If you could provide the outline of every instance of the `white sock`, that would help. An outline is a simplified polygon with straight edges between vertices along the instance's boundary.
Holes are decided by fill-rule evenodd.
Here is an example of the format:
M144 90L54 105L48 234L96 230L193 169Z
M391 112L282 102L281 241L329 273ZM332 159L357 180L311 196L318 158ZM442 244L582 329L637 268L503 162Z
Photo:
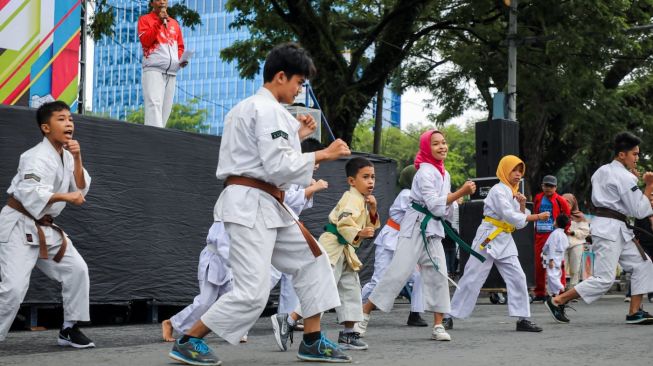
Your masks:
M64 321L62 327L62 329L72 328L76 323L76 321Z
M345 334L349 333L353 333L354 331L353 327L351 328L346 328L345 326L344 331Z
M289 317L288 315L287 322L290 326L294 326L296 324L296 320L294 319L290 316Z

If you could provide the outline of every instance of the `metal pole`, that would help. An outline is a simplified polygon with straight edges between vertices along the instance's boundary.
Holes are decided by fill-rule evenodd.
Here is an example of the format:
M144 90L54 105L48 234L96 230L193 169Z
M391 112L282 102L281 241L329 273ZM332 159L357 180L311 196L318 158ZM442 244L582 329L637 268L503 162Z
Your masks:
M382 129L383 123L383 111L384 93L385 83L382 83L378 90L376 99L377 99L375 115L374 135L373 146L373 154L380 154L381 140Z
M78 94L78 114L84 114L85 89L86 77L86 45L87 23L86 17L87 15L87 0L83 0L81 4L81 20L80 45L79 77Z
M517 63L517 47L516 43L517 31L517 12L518 0L513 0L510 2L509 17L509 29L508 34L509 48L508 71L508 120L517 121L516 114L516 93L517 77L516 73Z

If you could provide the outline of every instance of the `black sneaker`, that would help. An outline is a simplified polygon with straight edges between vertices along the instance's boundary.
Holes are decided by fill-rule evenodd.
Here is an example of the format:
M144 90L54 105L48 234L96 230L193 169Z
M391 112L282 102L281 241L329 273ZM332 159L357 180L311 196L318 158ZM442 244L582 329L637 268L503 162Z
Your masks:
M537 302L541 301L545 303L546 303L547 299L547 296L534 296L531 302Z
M420 315L420 313L416 312L410 312L407 322L408 327L409 326L424 327L428 326L428 325Z
M349 350L368 350L368 345L364 342L360 340L360 333L356 332L345 333L344 331L339 331L338 344L342 349Z
M453 329L453 318L451 317L447 317L443 318L442 324L445 330L449 330Z
M542 332L543 329L535 324L535 323L527 319L522 319L516 322L516 331L533 332Z
M300 344L297 356L300 360L318 362L345 363L350 363L352 360L351 356L346 355L339 346L335 344L326 338L322 332L320 339L309 345L302 340Z
M180 362L192 365L212 365L210 366L221 365L221 361L205 343L203 339L191 337L186 343L179 343L180 339L176 340L170 353L169 352L169 357Z
M565 310L565 305L557 305L553 304L552 299L553 298L549 298L545 301L545 305L552 315L555 320L559 323L568 323L571 321L566 317Z
M288 348L288 340L290 339L292 345L293 339L293 330L288 323L288 319L289 315L285 313L279 313L271 316L271 320L275 339L280 350L285 352Z
M629 324L643 324L641 325L653 324L653 317L649 313L645 311L640 309L639 311L631 315L627 315L626 318L626 323Z
M76 348L90 348L95 347L95 344L86 336L81 332L76 324L74 326L65 329L61 329L58 335L58 345L63 346L70 346Z

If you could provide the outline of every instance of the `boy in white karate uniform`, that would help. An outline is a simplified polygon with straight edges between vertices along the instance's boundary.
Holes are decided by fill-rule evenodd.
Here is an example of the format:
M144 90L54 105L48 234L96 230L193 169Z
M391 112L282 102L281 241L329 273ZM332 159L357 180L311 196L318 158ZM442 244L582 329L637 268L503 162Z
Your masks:
M518 317L516 331L539 332L543 330L530 320L530 301L525 274L519 261L517 248L511 233L526 226L528 222L548 219L550 212L532 214L525 208L526 198L518 191L519 183L525 172L526 167L522 160L512 155L506 155L499 161L496 174L500 181L492 187L484 201L484 218L477 230L472 247L487 259L483 262L470 257L465 266L464 273L451 301L451 310L445 320L445 328L453 329L453 318L466 318L470 316L476 304L481 288L485 282L493 265L495 265L506 284L508 296L508 309L510 317Z
M61 282L64 313L64 322L58 336L58 345L79 348L95 347L94 343L79 330L76 321L89 321L89 279L87 265L66 234L52 222L62 211L68 203L79 206L84 203L92 179L83 166L80 144L73 139L74 125L69 106L60 100L44 104L37 110L37 123L44 137L41 142L21 155L17 173L14 177L7 192L9 196L8 203L0 213L0 307L0 341L5 338L28 289L31 272L35 266L50 278Z
M564 288L561 281L562 265L565 252L569 246L569 241L565 232L565 228L569 223L569 217L563 214L559 214L554 223L555 228L545 243L542 252L544 259L544 263L546 270L548 291L551 297L559 294Z
M400 228L400 224L407 210L411 203L410 198L410 190L416 170L415 166L411 164L407 166L401 171L399 179L399 184L402 189L394 201L389 210L389 217L386 223L377 236L375 240L375 251L374 272L371 279L362 289L362 300L365 304L369 296L383 276L395 253L397 245ZM407 325L412 326L429 326L421 317L420 313L424 312L424 304L423 300L421 275L418 269L416 269L409 280L413 285L411 296L411 311L407 321Z
M350 151L345 143L338 139L325 149L313 153L301 154L299 135L294 133L298 122L280 103L292 103L306 81L315 71L312 61L304 49L292 43L276 46L269 54L264 65L264 84L255 95L238 103L226 116L216 177L226 183L214 209L215 221L223 221L231 242L229 260L233 275L233 290L218 299L193 327L175 342L169 356L175 360L198 365L217 365L221 363L203 339L211 330L231 344L238 344L241 338L254 324L264 309L270 290L270 264L284 273L292 274L294 287L300 300L300 306L307 317L304 322L304 335L297 357L303 360L351 362L351 358L320 332L320 316L322 312L340 305L328 258L324 250L298 221L293 212L283 204L283 193L292 183L307 187L311 182L315 164L349 155ZM315 120L308 116L300 116L301 128L316 128Z
M229 263L229 252L230 242L222 221L216 221L210 228L206 241L206 246L200 254L198 269L198 277L200 292L194 299L193 303L189 305L181 311L170 318L162 322L162 337L165 342L174 342L173 331L181 335L191 328L218 298L232 289L232 275ZM328 188L328 183L322 180L315 181L305 189L297 185L291 185L285 194L284 201L298 216L303 210L313 206L313 194ZM281 278L281 290L279 298L279 308L284 307L292 310L298 306L299 301L292 287L292 276L283 273L271 266L271 288L273 288ZM302 142L302 152L314 152L321 146L318 141L317 145L309 139ZM247 342L247 334L241 337L241 342Z
M653 324L653 317L641 308L643 295L653 291L653 264L650 258L635 241L632 227L628 222L628 216L640 219L653 215L651 196L653 192L653 173L647 171L642 177L645 184L644 193L638 188L638 177L630 172L636 169L640 154L639 145L641 141L638 137L628 132L624 132L617 135L614 140L614 159L611 163L601 166L592 176L592 202L595 208L590 232L592 237L592 248L595 256L593 275L579 284L557 296L548 299L545 304L556 321L562 323L569 323L565 310L565 304L574 299L581 298L588 304L597 300L612 287L618 263L626 271L631 272L631 301L626 319L627 324Z

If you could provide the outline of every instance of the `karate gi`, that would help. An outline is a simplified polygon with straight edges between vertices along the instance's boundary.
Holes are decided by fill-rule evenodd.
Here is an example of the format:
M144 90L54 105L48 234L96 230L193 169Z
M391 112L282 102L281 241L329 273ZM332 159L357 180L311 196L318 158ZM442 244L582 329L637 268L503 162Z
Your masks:
M337 236L330 232L325 232L320 236L319 241L324 247L328 255L333 271L333 275L338 288L341 305L336 308L338 322L342 323L347 321L358 322L363 320L361 290L358 272L362 265L355 252L363 240L357 237L359 232L366 227L380 228L378 215L373 222L366 207L365 197L356 188L352 186L349 191L345 192L329 215L329 222L335 225L339 234L348 244L340 244Z
M323 249L319 257L314 257L300 230L287 210L270 195L262 190L242 185L229 185L222 192L214 207L214 220L223 222L231 242L229 257L233 275L233 290L218 299L201 318L202 322L218 335L230 343L237 344L256 321L264 309L270 290L270 264L282 272L293 275L293 284L304 313L309 317L340 305L328 258ZM230 176L244 176L262 180L286 191L292 183L305 187L311 182L315 160L315 153L300 154L300 143L298 135L299 123L275 98L267 88L260 88L257 93L236 105L226 116L216 176L221 181Z
M549 293L552 296L558 295L565 288L560 279L561 275L561 268L565 252L569 245L567 236L564 232L564 229L556 228L549 236L542 250L545 260L544 262L547 276L547 285ZM553 269L549 265L549 260L553 260L554 264Z
M507 287L509 316L530 318L530 302L525 274L519 262L517 248L511 233L502 232L481 249L481 246L485 240L497 227L486 221L482 221L478 229L472 244L473 249L486 257L486 261L482 263L474 258L470 257L466 264L463 275L451 301L451 310L450 315L456 318L466 318L472 313L481 289L493 265L495 264ZM483 215L512 224L517 229L524 228L527 224L526 218L529 212L521 213L518 201L513 197L513 193L510 187L503 183L498 183L492 187L484 201Z
M174 329L179 335L187 332L192 326L211 306L219 297L232 290L232 274L229 262L229 254L230 240L222 222L216 221L212 226L207 237L207 244L200 254L198 269L198 277L200 292L194 299L193 303L169 319ZM279 309L283 308L292 311L300 304L292 285L292 276L282 273L271 265L271 290L281 279L281 287L279 299ZM305 199L305 189L293 184L286 193L284 201L298 216L303 209L312 207L313 201Z
M367 302L367 299L383 276L395 253L398 240L399 231L387 224L380 231L375 240L375 253L374 272L372 278L362 289L362 299L363 303ZM400 224L410 204L410 189L403 189L395 199L389 210L389 215L392 220ZM424 312L424 308L421 276L420 272L416 269L411 276L409 280L413 285L411 300L411 312L415 312L420 313Z
M62 295L65 321L89 321L89 279L87 265L66 234L68 244L65 254L58 264L52 259L62 245L62 238L59 232L50 227L42 227L48 250L48 259L39 259L39 238L35 222L30 218L5 205L0 214L0 302L0 341L5 338L24 298L28 289L31 272L35 266L50 278L59 281L62 285ZM46 215L57 217L66 206L65 202L48 203L53 194L79 191L74 176L74 158L70 152L63 150L63 157L58 153L48 139L44 137L43 141L21 155L17 173L12 180L7 193L14 196L34 218L39 219ZM80 191L85 196L89 190L91 179L88 172L84 169L85 188Z
M426 235L431 259L427 254L420 230L420 225L425 215L408 206L400 225L399 237L395 253L381 280L369 296L369 300L384 312L389 312L393 307L395 298L415 269L416 264L420 264L420 271L423 284L423 304L426 311L433 312L448 313L450 309L450 304L446 262L441 240L445 236L443 225L437 220L430 220L426 228ZM451 206L447 204L447 196L450 192L450 175L445 171L444 177L432 164L422 162L414 178L410 194L410 200L428 209L436 217L447 217L452 214ZM437 270L433 263L437 264Z
M617 265L620 264L623 269L631 273L631 295L638 295L653 292L653 264L647 255L647 260L643 260L633 241L634 235L632 230L627 228L623 222L609 218L594 216L590 230L593 239L592 246L595 258L593 275L574 287L583 300L587 303L591 303L597 300L610 289L614 281ZM624 165L615 160L609 164L603 165L592 175L592 202L595 207L605 207L619 212L629 217L634 217L640 219L653 215L653 211L649 200L637 186L637 178L626 169Z

